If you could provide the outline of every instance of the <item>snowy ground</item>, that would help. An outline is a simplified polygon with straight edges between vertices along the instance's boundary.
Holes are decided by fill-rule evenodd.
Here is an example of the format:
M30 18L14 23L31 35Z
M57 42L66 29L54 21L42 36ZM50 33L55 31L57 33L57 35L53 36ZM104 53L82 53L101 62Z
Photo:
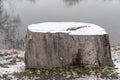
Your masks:
M107 74L102 75L104 74L97 73L89 69L87 73L88 74L90 72L89 76L83 73L79 72L82 71L78 69L78 68L66 70L60 70L56 71L56 69L50 71L46 69L41 69L43 70L37 69L29 69L25 70L24 57L24 51L12 50L0 50L0 80L120 80L120 73L119 75L120 71L120 46L114 46L111 48L112 54L112 56L115 66L117 69L113 69L115 70L111 72L106 75ZM103 69L106 69L105 72L107 69L107 67ZM88 69L84 70L87 71L87 70ZM103 71L105 70L101 70ZM50 73L51 72L53 73Z

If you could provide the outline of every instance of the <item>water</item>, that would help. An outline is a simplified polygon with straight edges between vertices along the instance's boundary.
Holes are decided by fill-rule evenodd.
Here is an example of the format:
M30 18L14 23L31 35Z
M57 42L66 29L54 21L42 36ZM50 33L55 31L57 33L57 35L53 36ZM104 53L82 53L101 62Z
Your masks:
M1 49L6 48L12 48L23 49L25 35L26 35L27 26L30 24L44 22L50 22L55 21L53 22L69 21L84 22L97 24L106 29L110 36L110 41L112 45L119 44L120 42L120 27L119 29L120 23L120 0L0 0L0 47Z

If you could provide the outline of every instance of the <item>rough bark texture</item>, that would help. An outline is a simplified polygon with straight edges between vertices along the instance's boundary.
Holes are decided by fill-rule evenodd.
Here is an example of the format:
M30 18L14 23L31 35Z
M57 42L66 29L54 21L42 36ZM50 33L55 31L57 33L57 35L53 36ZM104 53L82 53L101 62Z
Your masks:
M47 68L56 67L61 67L74 65L83 66L98 66L113 65L112 58L111 60L111 55L109 39L108 34L102 35L70 35L66 33L48 33L32 32L28 31L26 37L26 43L25 56L25 60L26 68L40 68L49 67Z

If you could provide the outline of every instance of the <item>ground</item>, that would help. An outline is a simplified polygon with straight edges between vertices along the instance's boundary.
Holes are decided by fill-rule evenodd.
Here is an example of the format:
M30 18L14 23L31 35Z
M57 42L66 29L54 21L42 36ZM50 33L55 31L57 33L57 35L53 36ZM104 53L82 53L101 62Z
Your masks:
M97 67L93 69L94 68L88 68L90 67L84 68L80 68L76 67L72 68L66 68L62 69L58 68L49 69L45 68L47 69L25 69L24 58L24 51L16 50L0 50L0 80L120 80L120 73L119 75L120 71L120 45L116 45L118 46L112 46L111 49L112 54L112 58L114 62L115 66L114 68L109 66L109 67L107 66L103 68L97 68Z

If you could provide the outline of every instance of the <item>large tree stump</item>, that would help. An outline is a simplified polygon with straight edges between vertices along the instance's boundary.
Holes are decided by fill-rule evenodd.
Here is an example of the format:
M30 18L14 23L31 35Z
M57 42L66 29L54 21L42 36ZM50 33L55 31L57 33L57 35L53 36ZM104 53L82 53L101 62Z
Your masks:
M113 62L111 58L111 53L110 48L109 37L107 33L103 29L98 26L92 24L78 23L42 23L40 24L34 25L30 25L28 28L27 34L26 36L26 40L25 45L26 43L25 56L25 62L26 68L40 68L49 67L47 68L55 67L74 66L74 65L83 66L100 66L113 65ZM59 28L61 29L58 29Z

